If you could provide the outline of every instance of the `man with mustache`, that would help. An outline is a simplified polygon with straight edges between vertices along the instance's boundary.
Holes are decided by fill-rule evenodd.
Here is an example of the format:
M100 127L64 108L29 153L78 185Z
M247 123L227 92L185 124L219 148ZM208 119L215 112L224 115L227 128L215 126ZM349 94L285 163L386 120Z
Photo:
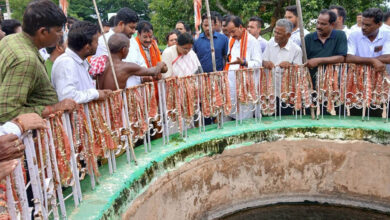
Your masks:
M346 63L353 63L371 65L373 66L376 72L384 72L386 69L386 64L390 64L390 32L383 28L381 28L383 17L383 13L380 9L376 8L370 8L363 12L362 26L362 30L353 32L350 36L348 40L348 54L346 58ZM382 117L386 117L386 106L383 106L384 110L382 111L378 109L371 111L370 114L372 116ZM351 115L361 115L362 110L351 110Z
M147 21L140 21L137 25L136 29L138 33L137 37L134 39L135 44L130 43L130 49L128 57L126 60L128 62L132 62L144 67L151 68L157 66L161 61L161 54L156 41L153 38L153 27L151 23ZM129 87L141 84L142 81L151 81L154 80L150 77L145 77L141 79L139 76L130 76L127 81L126 87ZM141 63L135 61L137 57L141 58L143 62ZM165 73L167 68L162 68L165 69L161 72ZM159 80L159 77L156 77L155 80Z
M323 9L320 14L317 20L316 31L305 36L305 40L307 56L308 60L306 64L305 64L310 70L313 82L313 86L316 87L316 79L315 74L319 65L339 63L344 62L345 57L347 54L347 39L345 33L342 31L334 29L335 23L337 16L333 11L327 9Z
M363 64L372 65L377 72L385 71L386 67L385 64L390 63L390 32L381 28L383 16L383 12L377 8L371 8L366 10L363 14L362 27L362 31L356 31L351 34L348 40L348 54L346 58L346 62L351 63Z

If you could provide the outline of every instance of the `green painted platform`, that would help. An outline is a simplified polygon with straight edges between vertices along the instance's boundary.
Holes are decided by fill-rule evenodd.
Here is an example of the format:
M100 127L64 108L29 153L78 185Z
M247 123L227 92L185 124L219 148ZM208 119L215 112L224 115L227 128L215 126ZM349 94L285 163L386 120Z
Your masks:
M125 154L117 158L117 170L113 175L109 175L107 166L100 167L101 175L100 182L94 190L91 189L90 182L88 175L82 182L83 200L78 208L74 208L73 199L67 201L68 219L118 219L127 206L136 197L146 189L148 184L158 177L191 159L222 152L227 147L237 147L263 141L272 141L282 138L295 136L303 138L315 136L326 139L336 139L365 140L383 144L390 144L390 123L384 123L384 119L372 118L368 121L362 121L360 117L351 117L344 119L329 116L319 120L311 120L308 116L298 120L289 116L277 121L273 117L263 118L261 122L256 123L254 119L245 121L237 127L235 121L226 122L223 129L217 129L215 125L206 126L206 133L200 134L198 127L188 131L188 139L184 141L177 135L172 135L169 144L164 146L161 139L153 141L152 153L145 153L142 145L135 149L138 162L137 166L127 163Z

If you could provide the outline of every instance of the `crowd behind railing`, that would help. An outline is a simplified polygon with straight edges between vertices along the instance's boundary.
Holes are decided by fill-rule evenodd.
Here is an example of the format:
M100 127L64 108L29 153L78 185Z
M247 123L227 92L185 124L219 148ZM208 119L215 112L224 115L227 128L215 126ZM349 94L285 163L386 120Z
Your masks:
M275 117L279 121L288 109L297 119L309 113L319 118L325 114L338 115L340 119L348 117L353 109L358 109L363 119L369 120L370 112L382 111L381 115L387 123L389 121L390 81L387 72L376 72L369 66L342 63L319 67L314 83L308 69L303 66L292 66L282 70L282 74L277 74L275 69L258 68L254 69L241 69L234 72L236 80L235 86L229 85L229 72L225 71L192 75L180 78L176 77L165 79L155 83L147 83L116 92L105 101L95 101L78 106L74 112L59 112L46 120L47 129L27 132L22 139L26 147L25 161L21 160L12 175L6 178L5 192L10 219L29 219L31 215L48 219L51 215L54 219L67 218L65 200L72 199L76 208L83 199L80 181L88 175L93 190L99 181L99 160L107 159L110 175L116 171L116 157L122 153L126 155L128 163L138 164L133 148L136 142L143 141L146 154L152 150L151 139L161 134L164 145L170 143L170 135L177 132L186 140L188 129L197 127L201 133L205 132L206 118L218 124L218 128L223 128L224 121L236 119L236 126L242 123L244 111L249 111L256 122L261 122L263 116ZM67 187L71 187L72 194L66 195L62 190Z

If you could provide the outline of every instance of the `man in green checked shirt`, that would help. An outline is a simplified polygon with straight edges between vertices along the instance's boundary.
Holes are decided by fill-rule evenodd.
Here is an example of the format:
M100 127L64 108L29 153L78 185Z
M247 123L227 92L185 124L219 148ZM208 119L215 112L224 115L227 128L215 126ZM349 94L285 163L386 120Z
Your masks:
M58 111L72 110L76 107L76 103L72 100L68 99L58 102L57 94L52 85L45 69L43 58L39 54L38 50L42 48L55 46L63 34L62 28L66 22L66 18L60 8L51 1L47 0L32 1L27 7L23 19L23 32L5 37L0 42L0 123L4 123L21 114L34 112L40 114L43 118Z

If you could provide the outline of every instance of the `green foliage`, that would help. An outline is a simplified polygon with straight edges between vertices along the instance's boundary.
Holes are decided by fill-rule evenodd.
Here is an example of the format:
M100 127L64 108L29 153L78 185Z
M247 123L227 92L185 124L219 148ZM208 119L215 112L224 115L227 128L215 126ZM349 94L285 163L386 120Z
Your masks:
M155 33L160 42L165 43L165 35L174 28L177 21L182 20L186 22L194 29L194 17L193 0L97 0L98 7L102 18L107 21L107 13L114 13L123 7L128 7L133 9L140 15L141 19L149 20L150 19L154 27ZM259 16L271 27L264 30L265 34L271 32L276 20L284 16L284 8L288 5L296 4L294 0L210 0L210 9L225 14L232 14L240 16L245 23L251 16ZM315 21L321 8L327 8L332 4L344 6L349 14L346 23L349 27L355 23L356 14L370 7L379 7L386 11L385 4L386 0L324 0L320 1L314 0L301 0L305 28L313 31L315 27ZM70 7L68 11L69 15L82 20L96 21L96 17L93 5L92 0L68 0ZM30 0L10 0L10 4L14 19L22 20L24 10ZM5 12L5 0L0 0L1 11ZM204 0L203 2L202 14L206 11ZM53 1L58 4L58 0Z
M107 13L116 13L120 8L125 7L129 7L135 11L139 14L141 19L149 20L149 16L148 1L146 0L97 0L97 4L100 15L103 20L108 20ZM96 16L95 11L92 0L69 0L69 8L68 12L70 16L83 20L96 21Z
M210 0L210 10L219 12L223 15L228 13L240 16L243 20L245 24L251 16L260 16L271 28L266 29L264 33L266 34L273 30L273 26L278 19L284 17L284 7L295 4L295 0ZM193 29L194 25L194 20L193 3L189 0L152 0L149 7L152 12L151 17L151 21L155 28L155 34L161 42L165 42L165 34L174 28L177 21L182 20L187 21ZM348 18L346 23L349 27L354 24L357 13L361 12L370 7L379 7L386 11L386 7L384 6L385 0L325 0L321 1L313 0L301 0L303 14L304 24L307 29L314 30L315 26L315 21L321 9L326 8L333 4L345 7L348 13ZM206 11L204 0L203 2L202 14Z

